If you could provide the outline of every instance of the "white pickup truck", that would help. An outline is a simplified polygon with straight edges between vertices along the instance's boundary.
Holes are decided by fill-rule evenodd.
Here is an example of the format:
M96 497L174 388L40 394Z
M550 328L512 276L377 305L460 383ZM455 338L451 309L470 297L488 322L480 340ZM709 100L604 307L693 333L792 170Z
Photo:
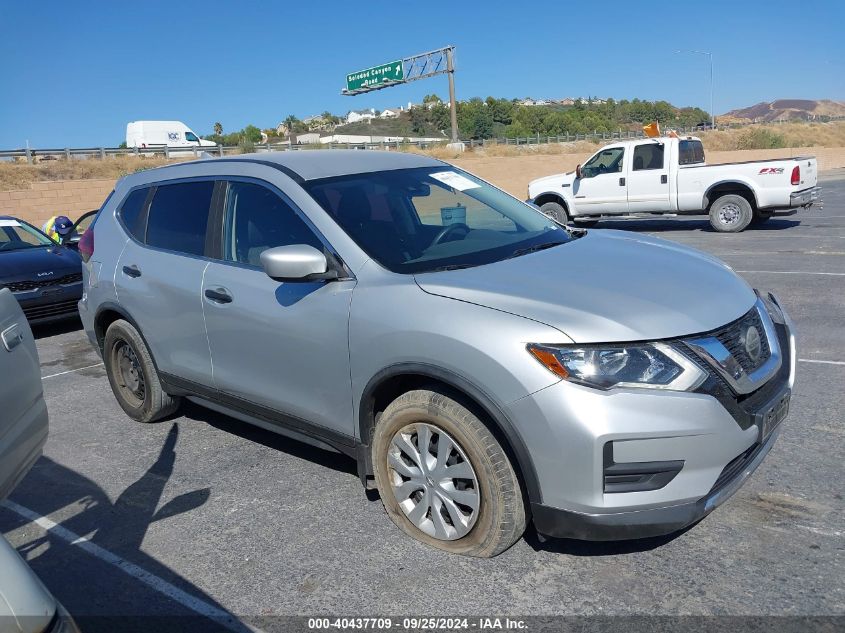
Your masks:
M558 221L590 225L603 218L709 214L710 224L719 232L740 232L753 221L762 222L777 214L793 214L798 207L808 208L819 200L820 190L817 186L817 162L815 157L804 157L707 165L701 140L695 137L660 137L612 143L602 148L573 172L549 176L532 181L528 188L529 199L547 215Z

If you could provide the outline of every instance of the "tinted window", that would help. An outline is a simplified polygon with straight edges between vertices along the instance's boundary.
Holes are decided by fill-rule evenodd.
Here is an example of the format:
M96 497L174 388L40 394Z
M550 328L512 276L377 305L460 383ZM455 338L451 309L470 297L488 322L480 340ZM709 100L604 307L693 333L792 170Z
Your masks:
M441 167L392 170L336 177L306 182L303 187L368 255L393 272L414 273L454 267L477 266L524 254L527 249L553 247L571 240L567 231L536 210L469 174L445 165Z
M273 191L266 187L254 183L230 182L226 200L226 217L224 235L224 259L260 267L260 255L263 251L273 247L298 244L307 244L322 251L324 246L314 233L289 205Z
M705 162L704 150L701 141L695 140L681 140L679 143L679 164L682 165L701 163Z
M120 208L119 215L124 225L131 235L140 241L143 241L144 227L144 219L142 215L143 206L149 192L148 188L137 189L130 193L124 201Z
M148 214L146 237L146 243L151 246L194 255L203 255L204 249L209 210L214 185L213 181L199 181L157 186Z
M602 150L591 158L582 168L582 175L587 178L606 173L617 173L622 171L623 167L624 148L615 147Z
M198 142L198 138L197 137L194 133L190 132L186 132L185 135L185 139L188 141L194 142Z
M656 143L649 143L636 146L634 150L632 167L633 171L657 169L662 169L664 165L664 145Z

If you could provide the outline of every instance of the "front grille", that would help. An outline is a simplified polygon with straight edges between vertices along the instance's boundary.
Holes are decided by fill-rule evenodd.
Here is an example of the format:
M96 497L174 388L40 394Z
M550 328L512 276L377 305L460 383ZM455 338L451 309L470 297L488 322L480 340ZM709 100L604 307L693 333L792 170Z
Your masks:
M708 494L711 495L722 489L742 473L746 467L757 455L762 448L762 444L756 443L744 452L727 464L719 476Z
M713 333L713 334L728 350L739 363L742 368L746 373L750 373L757 369L767 361L771 353L765 330L756 307L738 320ZM751 326L755 327L760 336L761 352L756 362L747 354L745 342L745 334Z
M65 285L82 282L82 273L74 273L60 277L34 280L29 280L0 284L0 287L4 287L8 288L13 292L24 292L46 287Z
M56 303L27 307L22 308L27 319L31 320L35 320L66 315L74 314L78 312L78 301L75 299Z

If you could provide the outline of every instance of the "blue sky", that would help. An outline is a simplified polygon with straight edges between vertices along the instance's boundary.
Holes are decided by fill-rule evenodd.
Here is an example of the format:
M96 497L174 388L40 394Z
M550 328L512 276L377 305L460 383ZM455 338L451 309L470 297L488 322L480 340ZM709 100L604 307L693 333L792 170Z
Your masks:
M845 6L838 1L693 2L591 2L587 0L547 2L451 1L260 2L249 0L88 2L1 0L0 5L0 148L31 147L115 146L124 140L126 122L139 119L178 119L203 135L218 121L230 132L250 123L271 128L291 112L301 118L327 109L338 114L354 109L390 107L415 101L431 91L447 97L445 75L357 97L340 96L346 73L449 44L457 46L456 96L552 97L587 95L667 100L675 104L709 107L708 68L705 56L673 53L681 47L714 52L716 113L778 98L826 98L845 100Z

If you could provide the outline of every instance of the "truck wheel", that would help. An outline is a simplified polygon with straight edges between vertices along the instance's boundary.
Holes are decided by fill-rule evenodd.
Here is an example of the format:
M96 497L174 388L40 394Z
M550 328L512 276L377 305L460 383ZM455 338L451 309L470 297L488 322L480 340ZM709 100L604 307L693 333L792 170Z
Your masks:
M389 517L403 532L428 545L452 553L485 558L495 556L507 549L523 534L527 522L525 506L519 481L505 452L486 426L468 408L435 387L407 392L392 402L380 417L374 431L372 451L374 473L381 499Z
M564 206L556 202L546 202L540 206L540 211L552 219L561 224L565 224L569 222L569 217Z
M753 212L750 203L742 196L730 194L720 197L710 206L709 217L711 226L718 232L739 232L745 229L753 219Z
M110 384L117 401L129 417L140 422L152 422L173 413L180 405L180 398L171 396L164 392L148 349L138 331L127 321L120 319L113 322L106 331L103 349L104 362Z

